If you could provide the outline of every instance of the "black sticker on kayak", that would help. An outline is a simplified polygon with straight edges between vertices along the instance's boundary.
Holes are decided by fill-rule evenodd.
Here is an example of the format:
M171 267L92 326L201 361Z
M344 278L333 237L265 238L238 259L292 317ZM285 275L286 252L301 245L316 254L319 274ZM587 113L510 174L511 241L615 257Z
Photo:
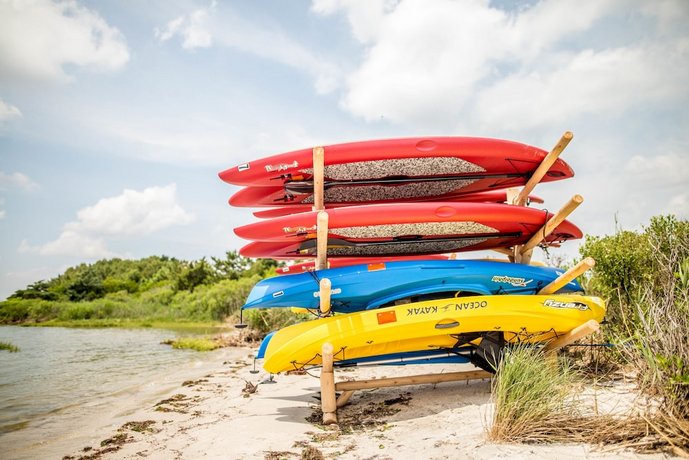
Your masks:
M562 309L574 309L582 311L585 311L590 309L588 305L582 302L572 301L566 302L553 299L548 299L544 301L543 305L547 307L557 308Z

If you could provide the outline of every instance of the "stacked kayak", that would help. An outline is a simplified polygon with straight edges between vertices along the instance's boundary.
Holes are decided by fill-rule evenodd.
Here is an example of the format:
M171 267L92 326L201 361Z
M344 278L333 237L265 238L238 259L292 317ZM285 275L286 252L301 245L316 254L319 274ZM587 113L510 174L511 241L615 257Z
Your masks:
M602 321L606 309L600 298L564 295L506 295L440 299L343 315L337 315L287 327L274 334L268 342L265 352L264 369L274 373L319 365L321 347L324 342L333 344L336 361L354 361L362 358L431 349L460 353L463 347L468 354L477 349L475 341L495 337L508 343L533 343L547 341L567 332L591 319ZM478 355L483 359L490 365L490 356Z
M339 313L375 309L396 304L406 304L430 299L515 294L535 294L563 273L560 269L490 261L462 260L414 260L349 266L265 279L257 283L252 290L243 308L269 308L292 307L319 310L319 281L327 277L331 283L331 310ZM579 293L584 290L577 281L571 281L560 289L560 293Z
M510 204L509 188L526 184L548 153L541 149L515 142L494 139L459 137L429 137L358 142L325 146L323 184L316 184L313 149L289 152L238 165L219 174L223 181L243 187L228 200L232 206L271 207L253 214L261 220L236 228L234 233L250 242L239 250L243 256L303 261L280 269L281 275L256 283L242 309L267 308L300 308L313 312L317 319L286 327L267 336L257 353L267 371L278 372L320 365L320 348L325 341L335 346L335 365L382 364L404 364L425 362L470 362L490 370L504 347L516 342L543 343L592 319L601 321L606 308L600 299L585 296L578 281L563 282L555 294L538 294L563 274L562 270L534 265L481 260L455 260L455 254L479 250L511 251L538 236L554 219L549 211ZM317 256L317 211L311 209L319 186L329 221L324 245L330 268L317 271L309 260ZM561 218L540 238L542 247L554 246L583 237L579 227ZM557 158L542 176L542 182L566 179L574 175L568 164ZM329 316L321 315L320 281L331 281ZM543 199L529 194L529 203L542 203Z

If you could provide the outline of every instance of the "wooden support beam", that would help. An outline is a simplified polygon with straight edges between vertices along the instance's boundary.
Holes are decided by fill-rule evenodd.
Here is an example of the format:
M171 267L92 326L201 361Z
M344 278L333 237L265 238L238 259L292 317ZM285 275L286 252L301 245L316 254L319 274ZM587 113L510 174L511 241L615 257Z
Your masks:
M336 403L337 407L338 408L342 407L347 404L347 403L353 394L355 390L347 390L342 393L337 399Z
M322 366L320 379L321 393L321 403L323 415L323 424L326 425L337 423L337 406L335 390L333 364L333 346L327 342L322 345L321 353L322 355Z
M319 296L320 304L319 304L321 316L326 316L330 315L331 311L331 282L328 278L324 278L320 280L319 286L320 288Z
M600 326L598 322L592 319L573 329L567 333L548 343L543 349L547 354L553 353L559 349L572 343L590 334L599 330Z
M518 187L512 187L506 189L506 203L511 204L515 203L520 192L520 188Z
M335 386L336 391L349 391L365 389L410 385L456 381L491 378L493 374L483 370L474 370L472 371L457 372L438 374L428 374L367 380L338 382Z
M313 179L314 189L313 193L314 201L313 210L318 211L322 211L324 208L324 147L313 147L313 169L314 175Z
M595 261L592 257L587 257L553 281L541 289L538 293L538 295L545 295L552 294L556 292L568 283L588 270L595 266Z
M545 225L534 234L527 243L522 246L519 250L519 252L522 256L532 250L557 228L557 226L565 220L567 216L583 202L583 197L577 194L572 197L562 208L547 221Z
M550 168L554 163L562 152L573 138L573 133L567 130L563 135L559 141L546 156L539 167L534 172L523 188L512 202L512 204L523 206L527 201L529 195L535 187L542 179Z
M513 250L508 248L494 248L493 251L509 256L513 256Z
M323 270L327 268L327 251L328 229L328 215L326 211L319 211L317 217L317 250L315 268L317 270Z

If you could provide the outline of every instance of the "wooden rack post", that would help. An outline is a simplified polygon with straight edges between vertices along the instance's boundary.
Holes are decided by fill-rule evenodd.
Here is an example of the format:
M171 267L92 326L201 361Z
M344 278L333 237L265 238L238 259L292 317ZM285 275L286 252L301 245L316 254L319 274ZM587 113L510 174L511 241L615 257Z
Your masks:
M552 354L559 349L572 343L590 334L599 330L600 326L598 322L592 319L573 329L567 333L548 343L543 349L546 354Z
M319 298L320 302L319 304L320 312L321 316L326 316L330 315L331 311L331 282L328 278L324 278L320 280L319 287Z
M337 407L335 390L333 364L333 346L327 342L322 345L321 355L322 353L322 366L320 378L321 394L321 403L323 415L323 424L325 425L337 423Z
M328 231L328 215L326 211L319 211L317 217L317 249L315 269L318 270L323 270L327 268L327 253Z
M511 204L522 206L526 203L529 195L544 176L557 159L561 153L567 146L573 137L573 132L567 131L562 136L560 140L546 156L527 182L525 186L513 200Z
M317 270L322 270L327 268L327 245L328 223L328 216L324 209L324 147L313 147L313 170L314 174L313 181L314 188L313 192L314 202L313 211L319 211L317 218L317 250L315 268Z
M572 197L564 206L547 221L545 225L534 234L527 243L519 247L519 253L523 256L531 251L556 229L558 225L564 221L583 201L583 197L577 194Z
M318 211L322 211L324 208L324 147L313 147L313 170L314 174L313 183L314 188L313 193L314 201L313 210Z
M595 266L595 261L592 257L587 257L553 281L541 289L538 293L538 295L545 295L552 294L556 292L565 285L588 270Z

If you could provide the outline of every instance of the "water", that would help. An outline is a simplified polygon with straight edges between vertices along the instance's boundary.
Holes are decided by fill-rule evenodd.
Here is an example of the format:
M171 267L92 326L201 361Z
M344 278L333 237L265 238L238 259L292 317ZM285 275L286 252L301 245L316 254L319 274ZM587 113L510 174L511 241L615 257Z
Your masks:
M163 376L182 370L196 367L213 355L187 350L176 350L168 345L161 345L161 341L191 333L178 331L147 329L114 329L32 328L1 326L0 339L20 347L18 354L0 350L0 445L43 443L46 438L58 438L91 416L101 415L109 411L126 409L114 407L116 402L134 395L162 393L172 385L180 385L179 376L173 377L174 382L167 382Z

